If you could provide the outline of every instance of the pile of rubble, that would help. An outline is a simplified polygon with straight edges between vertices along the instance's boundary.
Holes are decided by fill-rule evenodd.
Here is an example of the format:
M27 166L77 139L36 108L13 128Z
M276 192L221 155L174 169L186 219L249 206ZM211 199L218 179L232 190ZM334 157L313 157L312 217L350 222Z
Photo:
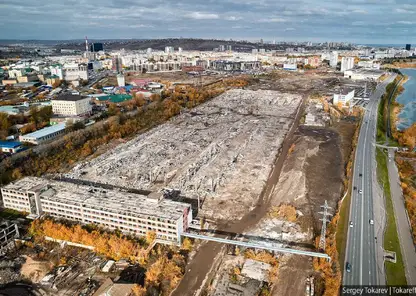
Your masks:
M151 130L89 162L78 165L69 175L73 178L139 189L158 190L162 188L172 188L181 190L182 194L190 198L200 197L204 202L203 210L205 215L212 218L233 219L241 217L256 201L264 185L284 139L292 124L301 101L301 95L288 94L267 90L232 90Z

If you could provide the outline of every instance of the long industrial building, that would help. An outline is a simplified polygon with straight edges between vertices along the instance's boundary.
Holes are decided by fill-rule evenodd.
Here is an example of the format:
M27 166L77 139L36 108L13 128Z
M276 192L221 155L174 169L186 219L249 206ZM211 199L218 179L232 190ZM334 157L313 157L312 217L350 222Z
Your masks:
M118 229L122 232L142 236L150 231L154 231L158 240L170 243L180 243L180 235L187 230L192 220L192 212L190 204L163 199L163 194L155 192L145 195L127 192L117 189L106 189L60 181L50 180L34 177L27 177L7 185L1 189L4 207L28 213L30 218L37 218L43 215L49 215L53 217L66 219L85 224L97 224L108 229Z

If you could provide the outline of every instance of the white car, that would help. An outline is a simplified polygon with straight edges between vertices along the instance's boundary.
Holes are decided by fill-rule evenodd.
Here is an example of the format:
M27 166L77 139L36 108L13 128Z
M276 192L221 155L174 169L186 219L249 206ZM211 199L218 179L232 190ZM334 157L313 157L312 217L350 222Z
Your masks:
M349 227L353 227L353 222L351 220L349 225L351 226Z
M362 190L361 189L358 191L360 195L361 193L362 195Z
M370 225L374 225L374 220L372 219L370 219L369 222Z

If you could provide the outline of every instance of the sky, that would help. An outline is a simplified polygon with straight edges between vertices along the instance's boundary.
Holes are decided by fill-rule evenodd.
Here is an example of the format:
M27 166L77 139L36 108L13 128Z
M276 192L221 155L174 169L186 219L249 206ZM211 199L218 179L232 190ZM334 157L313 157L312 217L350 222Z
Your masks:
M90 39L161 38L180 37L257 40L262 39L270 41L310 41L314 42L335 41L343 41L364 44L400 44L416 42L416 0L173 0L57 0L7 0L0 4L0 24L1 30L0 39L40 39L49 40L82 39L86 36Z

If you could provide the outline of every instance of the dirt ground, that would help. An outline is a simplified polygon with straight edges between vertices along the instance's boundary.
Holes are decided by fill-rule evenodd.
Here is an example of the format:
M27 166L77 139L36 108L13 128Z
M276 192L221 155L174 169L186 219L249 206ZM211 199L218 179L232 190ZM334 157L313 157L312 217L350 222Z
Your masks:
M343 182L345 167L352 148L351 142L355 129L355 123L342 121L337 123L331 128L321 128L300 126L295 134L294 148L285 161L279 181L272 193L271 206L277 206L284 202L295 206L299 213L297 222L303 230L308 241L304 241L305 245L313 243L313 237L320 233L321 226L320 215L316 214L321 211L320 206L327 200L333 213L336 209L337 203L341 197L343 189ZM283 256L278 280L273 295L304 295L307 276L313 274L311 259L306 257L298 256ZM255 228L260 228L262 223L266 223L271 218L265 217Z
M31 282L35 283L39 283L42 279L51 269L51 263L47 261L37 261L28 256L25 255L23 256L26 260L26 262L22 265L21 270L21 274L24 278L29 279L30 279Z
M304 296L306 287L306 278L313 274L312 269L312 259L307 257L299 256L284 256L279 262L279 270L278 279L272 292L272 296Z

